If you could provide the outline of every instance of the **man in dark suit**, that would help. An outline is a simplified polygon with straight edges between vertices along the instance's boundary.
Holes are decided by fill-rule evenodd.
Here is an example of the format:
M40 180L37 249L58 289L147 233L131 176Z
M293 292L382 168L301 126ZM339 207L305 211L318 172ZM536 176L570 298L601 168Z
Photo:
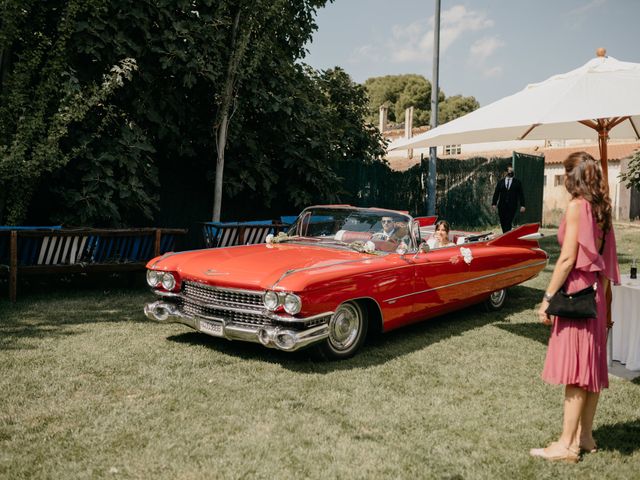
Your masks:
M512 223L519 205L521 213L525 212L525 201L521 182L515 178L512 166L508 165L505 178L499 181L495 189L492 201L492 208L495 210L497 206L501 227L504 234L512 229Z

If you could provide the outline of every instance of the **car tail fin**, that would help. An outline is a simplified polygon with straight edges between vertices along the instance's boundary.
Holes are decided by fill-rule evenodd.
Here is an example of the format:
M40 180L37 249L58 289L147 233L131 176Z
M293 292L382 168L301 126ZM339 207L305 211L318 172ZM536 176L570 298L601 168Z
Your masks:
M419 217L415 217L414 220L418 221L420 227L422 227L431 226L435 224L438 218L437 216L423 216Z
M538 243L538 239L544 236L543 234L539 232L539 223L533 223L531 224L526 224L497 237L487 242L487 245L496 246L516 246L539 247Z

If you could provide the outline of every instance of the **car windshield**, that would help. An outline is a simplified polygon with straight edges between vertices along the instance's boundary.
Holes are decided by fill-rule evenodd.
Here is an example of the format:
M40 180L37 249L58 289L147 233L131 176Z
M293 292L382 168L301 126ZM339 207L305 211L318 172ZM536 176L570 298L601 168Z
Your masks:
M395 252L399 249L415 250L416 242L411 226L413 221L410 216L394 211L371 209L316 207L312 207L303 211L287 232L291 240L304 240L331 245L346 246L358 249L366 245L368 249L373 249L377 252Z

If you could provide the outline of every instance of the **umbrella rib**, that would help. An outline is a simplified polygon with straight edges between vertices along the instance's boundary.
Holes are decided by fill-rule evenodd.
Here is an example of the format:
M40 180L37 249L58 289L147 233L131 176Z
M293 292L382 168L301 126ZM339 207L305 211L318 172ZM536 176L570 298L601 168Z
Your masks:
M635 133L636 137L636 139L640 139L640 135L637 127L633 121L634 120L630 117L626 117L629 121Z
M610 130L617 125L618 125L625 121L625 120L630 117L619 117L615 118L611 118L609 119L609 123L606 127Z
M577 122L580 123L595 130L598 130L598 124L595 122L591 120L581 120Z
M610 130L619 124L626 120L630 118L630 117L626 116L628 117L620 117L615 119L611 119L609 123L608 128Z
M517 139L519 140L523 140L532 130L541 125L542 124L532 124L534 125L530 126L524 134Z

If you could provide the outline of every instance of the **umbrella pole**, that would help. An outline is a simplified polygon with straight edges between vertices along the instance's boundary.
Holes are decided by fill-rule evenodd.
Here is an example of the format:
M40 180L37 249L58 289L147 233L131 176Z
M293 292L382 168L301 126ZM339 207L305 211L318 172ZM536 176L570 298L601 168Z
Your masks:
M608 138L608 132L607 125L599 121L598 136L600 157L603 177L606 184L608 188L608 144L607 146Z

